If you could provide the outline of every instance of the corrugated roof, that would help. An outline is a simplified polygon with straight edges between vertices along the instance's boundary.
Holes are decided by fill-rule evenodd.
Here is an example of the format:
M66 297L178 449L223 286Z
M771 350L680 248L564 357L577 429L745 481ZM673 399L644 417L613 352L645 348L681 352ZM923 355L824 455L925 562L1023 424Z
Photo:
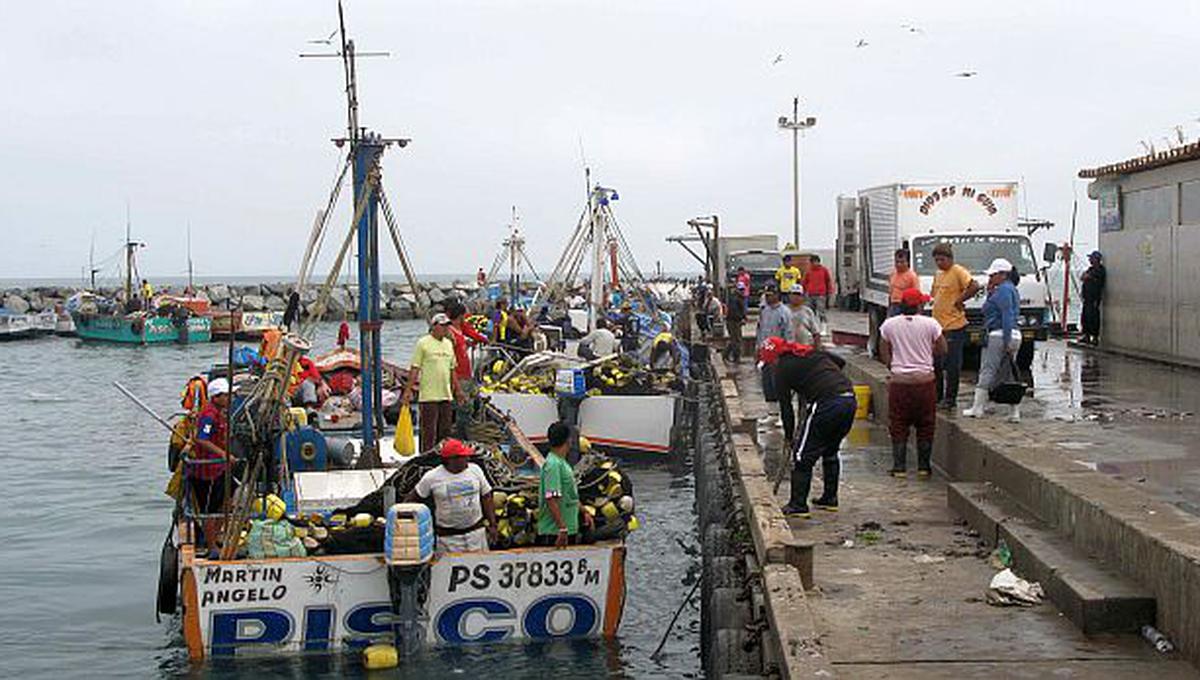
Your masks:
M1089 169L1084 169L1079 172L1079 178L1095 178L1114 175L1119 175L1148 170L1182 162L1200 159L1200 141L1189 144L1166 151L1138 157L1120 162Z

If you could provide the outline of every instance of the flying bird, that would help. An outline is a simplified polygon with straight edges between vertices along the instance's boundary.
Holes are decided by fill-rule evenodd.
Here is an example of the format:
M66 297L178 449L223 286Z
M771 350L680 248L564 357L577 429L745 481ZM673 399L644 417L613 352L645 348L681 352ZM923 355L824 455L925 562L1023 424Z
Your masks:
M917 34L923 34L924 30L919 27L913 25L905 24L900 27L906 30L910 33Z
M977 71L964 71L954 74L954 77L965 78L969 78L973 77L977 75Z
M772 66L777 64L783 61L783 55L781 54L777 54L777 55L772 62Z
M859 39L856 44L855 47L857 48L861 48L869 45L868 41L864 39Z
M320 39L308 40L307 43L312 44L319 44L330 45L334 37L338 34L338 30L334 30L328 37L324 39Z

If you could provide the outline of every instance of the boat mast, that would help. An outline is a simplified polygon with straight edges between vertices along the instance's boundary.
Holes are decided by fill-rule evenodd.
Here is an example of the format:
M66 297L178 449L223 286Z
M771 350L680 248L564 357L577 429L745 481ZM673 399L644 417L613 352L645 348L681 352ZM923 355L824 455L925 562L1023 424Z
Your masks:
M127 200L127 214L126 231L125 254L125 272L124 291L126 304L132 299L132 275L134 263L134 250L136 245L131 239L131 229L130 208Z
M193 266L190 245L190 221L187 225L186 233L187 237L186 241L187 247L187 261L188 283L188 295L194 295Z

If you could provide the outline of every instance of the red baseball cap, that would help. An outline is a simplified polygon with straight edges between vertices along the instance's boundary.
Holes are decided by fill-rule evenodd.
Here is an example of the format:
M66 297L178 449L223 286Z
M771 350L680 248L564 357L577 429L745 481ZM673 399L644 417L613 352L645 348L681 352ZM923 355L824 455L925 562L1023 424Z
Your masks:
M803 357L812 351L812 346L787 341L777 336L767 337L757 352L759 360L766 364L774 364L782 354L791 354Z
M930 297L924 294L917 288L908 288L903 291L901 295L901 304L908 306L917 307L929 301Z
M458 439L449 438L442 442L440 454L443 458L458 457L469 457L473 455L475 451Z

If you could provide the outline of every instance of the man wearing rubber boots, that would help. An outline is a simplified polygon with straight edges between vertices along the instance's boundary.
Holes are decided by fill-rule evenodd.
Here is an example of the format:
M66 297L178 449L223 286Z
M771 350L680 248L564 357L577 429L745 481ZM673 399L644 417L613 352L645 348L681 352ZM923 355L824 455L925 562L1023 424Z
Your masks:
M804 345L788 342L776 336L767 340L760 351L760 360L769 365L774 365L777 384L781 394L790 389L800 394L808 405L807 414L798 429L796 442L792 450L793 462L790 499L783 509L785 516L810 517L808 500L815 463L821 459L823 471L823 493L812 505L827 511L836 511L838 507L838 480L840 472L838 453L841 443L852 427L856 409L852 382L841 372L846 362L839 356Z

